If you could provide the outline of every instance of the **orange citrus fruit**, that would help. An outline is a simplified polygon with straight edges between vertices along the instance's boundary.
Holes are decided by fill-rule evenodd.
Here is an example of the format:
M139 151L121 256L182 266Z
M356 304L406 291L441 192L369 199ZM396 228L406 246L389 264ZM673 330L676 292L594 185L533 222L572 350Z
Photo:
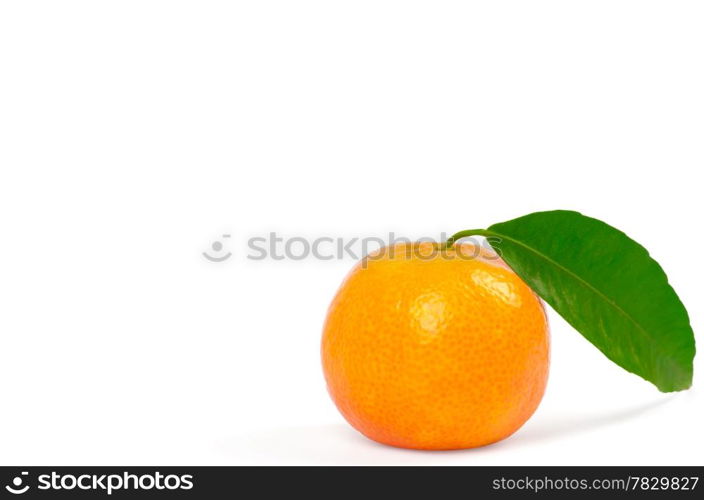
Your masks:
M329 308L322 340L322 362L329 392L340 411L353 427L375 441L399 447L432 450L469 448L489 444L507 437L521 427L537 408L545 389L549 363L549 331L542 303L532 291L497 255L469 244L458 244L441 253L435 243L397 245L384 248L361 261L345 279Z

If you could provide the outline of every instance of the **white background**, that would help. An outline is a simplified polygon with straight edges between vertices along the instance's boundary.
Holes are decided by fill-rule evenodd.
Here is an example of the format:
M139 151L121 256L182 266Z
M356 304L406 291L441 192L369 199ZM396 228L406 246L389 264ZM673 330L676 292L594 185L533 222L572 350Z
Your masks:
M552 312L553 361L547 394L534 417L512 438L482 449L453 452L417 452L383 447L360 436L343 421L326 394L319 361L319 338L327 305L353 260L247 261L247 238L276 231L283 236L340 237L398 234L414 238L487 225L538 210L575 209L610 222L647 246L664 268L690 312L695 332L703 332L702 200L700 172L704 162L704 7L695 1L484 2L348 1L197 1L47 2L2 2L0 12L0 464L701 464L704 368L698 356L693 390L667 395L614 365ZM200 254L227 232L233 257L217 265Z

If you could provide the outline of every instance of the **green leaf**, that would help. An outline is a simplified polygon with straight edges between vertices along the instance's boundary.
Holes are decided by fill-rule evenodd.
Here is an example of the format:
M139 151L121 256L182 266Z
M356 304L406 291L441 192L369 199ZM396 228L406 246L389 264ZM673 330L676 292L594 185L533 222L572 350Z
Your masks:
M599 220L571 211L558 210L534 213L470 233L484 235L511 268L568 322L610 359L625 369L651 382L664 392L683 390L691 387L695 349L694 338L686 309L668 282L666 274L645 248L620 231ZM456 236L467 236L463 231Z

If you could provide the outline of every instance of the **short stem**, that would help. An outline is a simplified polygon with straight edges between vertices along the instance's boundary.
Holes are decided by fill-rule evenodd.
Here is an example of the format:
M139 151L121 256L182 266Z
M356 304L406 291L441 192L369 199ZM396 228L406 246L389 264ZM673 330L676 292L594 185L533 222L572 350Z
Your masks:
M484 229L473 229L469 230L465 230L458 232L453 235L442 245L441 249L447 249L451 248L454 243L459 239L475 235L482 236L488 236L493 234L492 232Z

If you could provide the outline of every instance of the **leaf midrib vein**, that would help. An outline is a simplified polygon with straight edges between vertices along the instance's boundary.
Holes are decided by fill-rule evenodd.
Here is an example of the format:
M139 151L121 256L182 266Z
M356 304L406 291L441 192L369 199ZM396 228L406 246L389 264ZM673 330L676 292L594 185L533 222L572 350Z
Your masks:
M549 262L564 273L572 277L579 282L585 287L591 290L596 294L600 296L616 310L629 320L632 323L647 337L652 341L655 340L648 331L626 311L619 306L615 301L603 292L578 275L546 255L529 245L501 233L490 230L488 231L498 236L504 238L532 252L541 258Z

